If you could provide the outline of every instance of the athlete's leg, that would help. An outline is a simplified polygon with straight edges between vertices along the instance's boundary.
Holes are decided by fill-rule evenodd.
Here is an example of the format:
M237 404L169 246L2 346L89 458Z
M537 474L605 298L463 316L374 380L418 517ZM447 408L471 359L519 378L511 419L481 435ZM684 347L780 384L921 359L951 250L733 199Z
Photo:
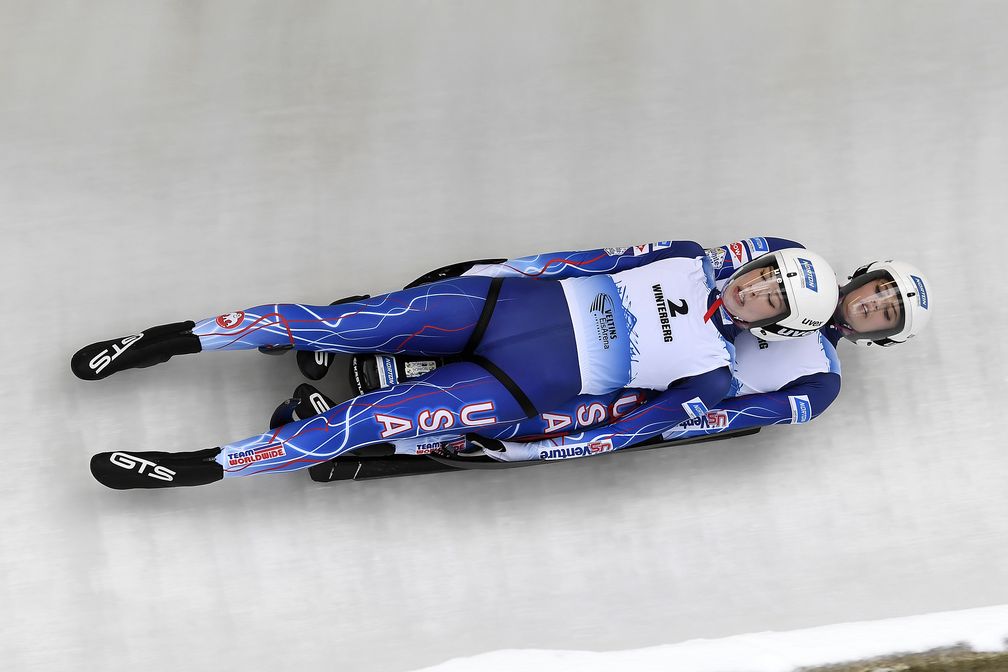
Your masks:
M216 448L189 453L129 452L102 453L91 458L91 471L97 479L109 487L120 489L166 487L206 484L224 478L304 469L364 446L398 437L434 435L468 429L473 430L525 417L521 406L495 377L476 364L463 362L446 365L423 379L370 393L339 404L319 415L287 424L261 434Z
M366 445L391 439L441 434L458 431L469 431L525 417L522 408L496 378L478 365L464 362L446 365L420 380L373 392L338 404L326 412L304 420L283 425L275 430L222 446L216 461L223 467L225 477L289 471L306 468Z
M471 363L446 365L423 380L382 389L338 405L309 384L300 385L292 398L277 408L270 423L274 430L217 448L185 453L154 452L119 452L96 454L91 462L92 473L106 486L119 489L204 485L224 478L273 471L288 471L312 466L374 443L391 444L393 453L414 455L433 452L449 443L465 444L464 435L472 433L501 440L554 438L617 419L640 404L646 393L639 390L622 390L599 396L582 395L550 408L555 410L531 418L515 419L517 404L487 371ZM448 369L457 380L441 380Z
M438 355L458 353L464 348L482 312L491 280L482 276L452 279L351 302L328 306L316 306L297 304L269 304L198 321L192 331L199 339L203 350L247 349L265 346L290 345L299 350L333 351L349 353L378 352Z
M72 359L71 368L78 377L89 380L100 379L125 368L140 368L167 361L171 356L210 350L248 349L269 346L291 346L299 350L354 352L398 352L423 355L441 355L457 353L464 349L476 326L487 300L491 279L473 276L447 280L335 306L314 306L298 304L269 304L201 320L158 326L128 337L95 343L78 351Z
M572 329L562 294L551 290L554 283L526 282L531 284L520 291L500 290L507 307L486 327L486 348L476 348L476 361L447 364L418 380L369 393L340 404L319 415L278 427L274 430L223 446L210 457L205 450L183 458L162 453L102 454L92 459L92 471L102 483L116 488L157 487L206 483L225 477L303 469L361 447L398 438L442 435L462 429L477 431L535 415L538 408L555 408L578 394L581 382ZM523 329L504 329L502 325L520 320L526 322ZM527 301L534 313L517 309ZM170 472L180 475L178 479L163 480Z

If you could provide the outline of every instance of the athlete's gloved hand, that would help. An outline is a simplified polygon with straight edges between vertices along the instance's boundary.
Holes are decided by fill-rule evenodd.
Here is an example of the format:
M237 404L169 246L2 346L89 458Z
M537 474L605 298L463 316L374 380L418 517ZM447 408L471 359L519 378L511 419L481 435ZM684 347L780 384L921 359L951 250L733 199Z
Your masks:
M466 434L466 452L477 448L482 449L484 454L493 459L504 462L539 460L538 442L526 443L507 441L483 437L473 434Z
M305 419L327 411L337 404L334 401L311 385L306 383L298 386L294 391L293 396L280 404L274 411L269 424L270 429L274 429L288 423Z

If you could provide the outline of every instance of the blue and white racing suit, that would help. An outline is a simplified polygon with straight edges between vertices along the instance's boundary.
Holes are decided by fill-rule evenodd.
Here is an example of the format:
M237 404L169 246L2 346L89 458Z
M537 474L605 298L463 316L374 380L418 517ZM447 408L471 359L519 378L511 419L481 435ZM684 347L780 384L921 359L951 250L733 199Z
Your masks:
M691 242L664 242L585 254L573 263L561 258L546 259L535 273L468 275L355 302L329 306L272 303L199 321L192 331L204 351L288 345L305 350L463 356L417 380L376 391L339 404L324 413L222 447L217 459L227 477L301 469L375 442L478 431L485 432L532 418L587 396L621 395L628 388L647 390L647 401L601 428L586 430L572 450L579 454L609 452L670 431L683 422L705 416L731 390L734 326L709 309L718 296L714 267L701 245Z
M785 341L764 341L743 330L732 338L734 349L731 386L725 398L704 413L695 414L661 433L667 440L689 438L756 426L805 423L821 414L836 398L840 389L840 364L835 350L841 333L828 324L816 335ZM561 459L586 455L584 429L601 429L655 397L652 389L622 389L602 395L581 395L558 407L523 420L478 430L481 435L506 441L507 451L494 457L510 460ZM576 277L623 268L631 259L648 258L663 247L664 242L632 247L544 254L506 261L500 264L473 267L467 274L497 277ZM719 291L737 268L763 253L803 245L782 238L758 237L706 249ZM398 454L427 453L458 439L457 435L447 434L434 440L428 437L422 441L394 440ZM729 321L725 314L720 315L725 324Z

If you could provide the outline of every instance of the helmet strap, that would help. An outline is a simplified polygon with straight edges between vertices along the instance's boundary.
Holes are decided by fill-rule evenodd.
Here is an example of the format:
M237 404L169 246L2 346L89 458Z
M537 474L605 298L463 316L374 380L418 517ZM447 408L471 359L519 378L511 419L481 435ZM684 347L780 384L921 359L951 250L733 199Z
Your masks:
M721 307L723 302L721 297L719 296L712 304L705 314L703 319L704 323L708 322L712 317L719 307Z

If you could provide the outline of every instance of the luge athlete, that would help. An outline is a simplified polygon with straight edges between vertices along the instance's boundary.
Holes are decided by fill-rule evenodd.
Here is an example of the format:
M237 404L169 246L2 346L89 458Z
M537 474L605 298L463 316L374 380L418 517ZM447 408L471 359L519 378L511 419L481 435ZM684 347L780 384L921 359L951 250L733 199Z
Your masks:
M613 451L668 430L689 418L702 416L730 392L733 339L744 328L769 341L811 335L830 318L836 304L837 286L832 268L819 256L804 249L773 251L739 268L720 293L715 287L714 267L701 246L691 242L661 242L617 253L610 273L569 273L562 280L465 276L336 306L269 304L194 322L167 324L123 338L91 344L74 355L70 366L77 376L92 381L124 369L150 366L176 355L211 350L290 346L301 350L449 355L456 360L418 379L346 401L321 414L247 439L194 453L132 452L103 453L92 458L92 471L103 484L118 488L199 485L227 477L302 469L362 446L395 438L434 435L456 427L485 428L531 417L580 395L600 395L627 388L657 390L653 398L608 427L608 435L590 439L592 452Z
M667 439L679 439L772 424L805 423L821 414L835 399L840 389L840 364L836 348L841 337L863 346L888 346L905 342L922 331L930 319L929 280L915 267L899 260L874 261L858 268L839 291L839 300L833 316L813 338L770 341L742 331L734 340L733 379L728 396L704 415L688 418L662 435ZM469 448L478 447L496 459L511 461L578 457L588 454L581 430L591 426L599 429L648 400L654 393L648 390L621 390L606 395L582 396L533 418L478 431L480 436L470 436ZM751 259L769 251L800 246L794 241L770 237L749 239L706 250L721 289L732 274ZM458 436L447 434L435 442L428 438L421 441L400 440L394 442L396 453L413 454L459 449ZM510 261L475 269L471 272L498 274L534 273L538 257ZM576 265L593 253L566 253L566 263Z

